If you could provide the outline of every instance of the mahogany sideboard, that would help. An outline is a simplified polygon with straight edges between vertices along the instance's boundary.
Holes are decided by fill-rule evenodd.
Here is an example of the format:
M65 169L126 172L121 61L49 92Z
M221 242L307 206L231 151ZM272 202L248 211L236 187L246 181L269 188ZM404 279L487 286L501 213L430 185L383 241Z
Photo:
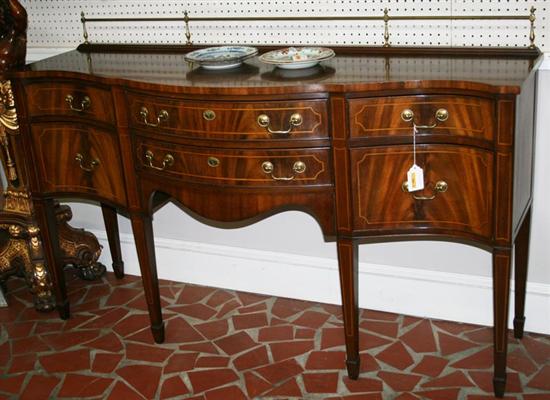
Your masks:
M427 239L461 242L492 251L493 268L494 352L494 394L503 396L506 380L507 328L512 254L515 243L515 337L523 335L525 291L530 218L534 103L537 50L493 51L468 51L366 48L337 54L335 58L309 70L283 71L260 63L255 57L239 68L223 71L208 71L185 63L182 51L148 53L141 51L74 51L45 60L8 74L14 89L21 134L31 191L57 298L57 307L63 319L70 313L61 265L53 206L55 198L79 198L99 201L104 212L110 242L117 243L116 210L131 218L154 339L160 343L164 336L156 268L152 222L154 209L170 199L196 215L215 222L255 221L282 210L299 209L314 215L327 239L337 242L349 378L359 376L358 331L358 244L364 242ZM424 190L408 192L406 173L413 163L413 124L417 124L416 163L424 169Z

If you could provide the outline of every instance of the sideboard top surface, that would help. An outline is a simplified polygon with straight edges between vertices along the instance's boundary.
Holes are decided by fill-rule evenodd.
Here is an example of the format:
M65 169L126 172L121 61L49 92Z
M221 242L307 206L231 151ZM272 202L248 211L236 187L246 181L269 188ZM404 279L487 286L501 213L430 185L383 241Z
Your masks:
M246 93L272 91L295 92L344 91L386 89L442 88L447 87L503 93L517 93L521 84L529 74L534 63L534 58L456 57L422 56L338 55L334 58L306 70L284 70L262 63L257 57L247 60L240 68L212 71L185 62L183 53L86 53L75 50L28 65L27 71L13 73L25 77L44 77L62 75L69 77L74 73L98 77L132 82L135 86L166 85L175 90L191 93L197 92L220 91L234 92L240 90Z

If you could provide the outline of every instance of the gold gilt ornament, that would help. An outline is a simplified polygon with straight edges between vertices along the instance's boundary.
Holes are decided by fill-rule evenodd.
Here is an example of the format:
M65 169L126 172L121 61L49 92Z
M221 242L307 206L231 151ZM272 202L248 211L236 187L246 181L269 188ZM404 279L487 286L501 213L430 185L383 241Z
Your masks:
M2 81L0 84L0 126L7 128L13 131L18 131L19 127L18 122L13 93L10 81Z

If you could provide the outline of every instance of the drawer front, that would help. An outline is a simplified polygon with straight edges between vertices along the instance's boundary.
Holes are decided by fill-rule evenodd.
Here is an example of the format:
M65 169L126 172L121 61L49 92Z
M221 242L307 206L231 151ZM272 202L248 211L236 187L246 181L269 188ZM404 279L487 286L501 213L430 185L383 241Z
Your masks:
M419 134L439 134L463 136L486 140L492 140L494 135L494 105L492 101L484 98L461 96L437 96L400 96L362 99L350 99L349 104L349 112L351 132L351 137L412 136L413 123L417 124Z
M115 137L109 133L98 129L77 127L67 124L35 124L32 128L32 134L35 148L38 155L37 164L45 192L72 192L82 194L93 194L123 205L126 203L125 188L120 160L119 147Z
M352 150L352 179L354 191L353 198L355 205L354 225L357 229L374 230L413 229L421 227L459 230L490 238L492 230L493 175L493 156L491 152L458 146L432 145L417 146L417 164L423 168L425 188L419 191L409 192L402 187L407 178L407 172L413 164L412 146L397 146Z
M187 137L194 137L236 140L261 140L299 138L324 138L328 136L327 123L327 106L325 100L290 101L280 102L203 102L178 100L133 94L129 93L128 98L130 113L130 125L135 128L147 129L156 132Z
M110 91L93 86L89 86L77 82L73 83L38 83L27 85L25 88L27 94L29 114L31 117L42 116L62 116L81 117L96 121L114 124L115 120L114 107L112 97Z
M140 169L170 177L194 182L229 185L260 186L275 186L306 185L313 186L330 184L329 149L271 150L225 150L202 148L189 148L142 139L138 139L137 150L137 161Z

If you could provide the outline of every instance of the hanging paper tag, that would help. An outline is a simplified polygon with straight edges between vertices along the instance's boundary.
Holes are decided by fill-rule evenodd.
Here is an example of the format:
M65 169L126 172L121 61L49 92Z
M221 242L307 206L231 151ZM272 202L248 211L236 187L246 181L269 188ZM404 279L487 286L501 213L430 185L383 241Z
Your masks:
M423 169L415 164L407 171L407 187L409 192L421 190L424 188L424 182Z

